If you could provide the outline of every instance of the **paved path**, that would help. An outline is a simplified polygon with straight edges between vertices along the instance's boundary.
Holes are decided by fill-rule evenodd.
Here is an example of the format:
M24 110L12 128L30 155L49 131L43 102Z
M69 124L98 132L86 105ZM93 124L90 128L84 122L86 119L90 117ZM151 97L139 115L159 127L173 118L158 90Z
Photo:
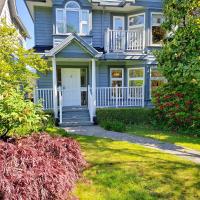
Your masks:
M113 140L122 141L126 141L145 146L146 147L155 149L160 150L164 152L179 156L200 164L200 152L184 148L173 144L167 143L152 139L133 135L131 135L124 133L115 132L111 131L107 131L98 126L81 126L77 127L68 127L64 129L74 134L82 135L93 136L104 138L109 138Z

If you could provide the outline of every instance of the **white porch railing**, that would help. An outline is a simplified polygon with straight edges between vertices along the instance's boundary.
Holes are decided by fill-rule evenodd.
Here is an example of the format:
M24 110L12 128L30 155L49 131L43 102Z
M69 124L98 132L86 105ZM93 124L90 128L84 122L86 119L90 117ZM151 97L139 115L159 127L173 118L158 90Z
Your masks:
M42 102L43 108L45 110L49 110L53 109L53 89L51 88L45 88L39 89L41 88L36 88L34 92L34 102L37 103L40 101Z
M107 29L105 33L105 49L107 53L111 52L130 51L140 51L144 50L144 45L145 47L144 41L145 43L144 34L145 36L144 31L143 29L129 30L113 30Z
M34 101L35 103L39 103L39 101L42 103L44 111L45 110L53 110L53 100L54 102L53 95L53 88L36 88L34 92ZM60 86L58 89L58 98L59 102L58 104L60 105L58 105L60 116L59 114L60 122L61 124L62 122L62 115L63 99L63 91Z
M141 87L98 87L96 93L96 104L97 108L110 107L144 107L144 89L141 85Z
M94 99L94 95L92 94L92 90L90 86L88 86L88 108L90 115L90 119L92 123L93 121L93 117L95 116L95 112L96 108L113 107L144 107L144 87L112 87L97 87L96 90L96 100ZM35 95L34 99L35 103L39 102L39 99L42 103L44 111L45 110L53 110L53 89L51 88L44 88L40 89L36 88L35 91ZM63 91L59 86L58 91L58 106L60 113L59 117L60 119L60 123L62 123L63 98Z

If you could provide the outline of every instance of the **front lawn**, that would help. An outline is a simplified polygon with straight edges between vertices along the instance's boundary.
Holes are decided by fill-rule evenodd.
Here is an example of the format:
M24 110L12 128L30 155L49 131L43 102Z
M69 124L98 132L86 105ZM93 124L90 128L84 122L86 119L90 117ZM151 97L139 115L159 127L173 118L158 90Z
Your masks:
M173 143L174 144L184 147L200 151L200 137L196 137L192 135L181 134L163 131L153 130L153 128L143 125L145 126L139 125L141 126L129 126L126 131L126 132L130 134L135 135L152 138L155 139L165 142Z
M193 163L171 155L126 142L113 141L108 139L102 139L93 137L79 136L72 136L80 142L83 151L86 159L89 164L88 168L84 172L84 176L77 185L75 192L76 196L83 200L135 200L168 199L195 200L200 199L200 166Z

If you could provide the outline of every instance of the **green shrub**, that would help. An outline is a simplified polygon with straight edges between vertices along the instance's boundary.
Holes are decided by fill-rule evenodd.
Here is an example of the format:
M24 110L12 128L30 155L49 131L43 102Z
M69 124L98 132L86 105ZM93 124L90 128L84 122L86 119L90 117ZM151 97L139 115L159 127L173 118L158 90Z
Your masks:
M101 124L102 127L107 130L112 131L110 130L118 132L122 132L126 130L126 125L124 123L117 121L102 121Z
M106 122L117 122L115 121L122 123L126 125L133 124L149 124L151 121L153 113L153 111L152 109L144 108L106 108L102 109L97 109L96 116L97 114L97 122L101 125ZM109 126L108 124L107 126Z
M155 112L155 117L157 124L166 129L170 129L170 130L178 132L193 133L200 133L200 100L199 102L200 96L200 88L194 85L187 83L184 88L183 84L179 87L172 87L169 83L163 87L159 88L156 92L154 96Z
M32 102L28 100L24 100L24 96L21 92L14 89L10 89L9 91L5 91L1 93L0 106L0 137L4 137L9 133L18 135L22 135L32 133L30 132L41 130L45 128L46 120L47 120L47 116L42 110L42 106L39 104L37 105Z

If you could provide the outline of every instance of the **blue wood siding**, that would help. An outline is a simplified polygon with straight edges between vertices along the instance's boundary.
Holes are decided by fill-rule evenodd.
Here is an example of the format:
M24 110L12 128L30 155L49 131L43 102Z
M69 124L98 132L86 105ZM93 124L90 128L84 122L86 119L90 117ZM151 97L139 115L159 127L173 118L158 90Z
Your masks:
M45 75L46 74L40 74L40 73L38 74L40 78L37 80L37 87L40 88L51 88L53 87L52 72L49 72L49 73Z
M87 52L80 46L75 42L73 42L71 43L57 54L56 57L67 58L91 58L91 55Z
M93 45L94 47L98 47L103 48L104 46L104 38L106 29L111 27L111 14L108 12L103 13L103 11L93 11L92 16L93 20L91 21L93 22L92 25Z
M35 45L45 46L49 46L53 45L53 39L52 35L53 31L52 14L52 10L51 8L41 7L35 7L35 18L34 22L35 26Z

